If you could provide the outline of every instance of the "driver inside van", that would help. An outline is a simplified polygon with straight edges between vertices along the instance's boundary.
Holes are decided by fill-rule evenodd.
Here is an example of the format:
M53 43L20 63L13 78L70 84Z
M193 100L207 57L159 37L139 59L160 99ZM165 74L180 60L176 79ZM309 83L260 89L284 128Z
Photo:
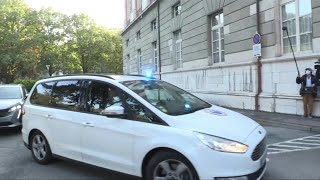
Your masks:
M115 89L111 88L109 88L108 92L108 96L106 104L106 108L114 105L122 106L121 99L119 94Z
M110 107L115 105L122 106L122 104L121 99L119 94L116 90L115 88L112 88L104 84L95 83L94 85L93 83L89 91L89 98L87 102L89 103L87 103L89 106L90 112L101 114L106 114L106 108Z
M104 102L105 105L104 106L103 110L101 110L100 114L110 114L110 112L107 112L107 109L113 106L119 106L123 107L121 99L119 93L115 90L117 89L112 88L108 88L108 93L107 97ZM111 113L112 115L112 112Z

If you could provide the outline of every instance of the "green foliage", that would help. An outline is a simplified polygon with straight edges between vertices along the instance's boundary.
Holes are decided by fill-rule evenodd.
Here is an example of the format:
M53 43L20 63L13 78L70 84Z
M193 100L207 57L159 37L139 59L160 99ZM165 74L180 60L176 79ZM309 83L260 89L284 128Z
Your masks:
M49 74L61 70L65 73L93 72L100 73L122 73L122 43L120 31L112 31L100 26L97 26L91 18L84 14L68 16L54 11L53 9L43 9L39 11L32 10L25 4L23 0L0 0L0 74L0 80L9 83L18 78L35 78L48 73L46 65L50 65Z
M33 86L37 81L38 80L27 78L23 79L18 79L14 80L14 82L12 83L17 84L23 84L26 88L28 91L29 92Z

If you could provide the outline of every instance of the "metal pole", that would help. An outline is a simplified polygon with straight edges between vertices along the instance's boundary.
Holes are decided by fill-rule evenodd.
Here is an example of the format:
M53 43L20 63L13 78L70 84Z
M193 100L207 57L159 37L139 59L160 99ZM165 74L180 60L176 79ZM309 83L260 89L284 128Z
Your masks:
M298 75L300 78L300 74L297 63L294 52L291 42L288 31L288 28L287 27L283 27L282 30L285 31L286 31L288 38L289 42L293 55L295 63L297 69Z
M262 67L261 58L262 57L258 56L257 63L257 81L258 79L257 86L257 91L255 95L255 110L258 111L259 111L260 107L259 97L262 92ZM260 34L260 5L259 0L256 0L256 9L257 15L256 19L257 27L257 33Z
M160 0L158 0L157 5L157 21L158 37L158 57L159 65L158 63L159 67L158 67L159 69L159 77L160 81L162 79L161 76L161 47L160 43L161 45L160 36Z

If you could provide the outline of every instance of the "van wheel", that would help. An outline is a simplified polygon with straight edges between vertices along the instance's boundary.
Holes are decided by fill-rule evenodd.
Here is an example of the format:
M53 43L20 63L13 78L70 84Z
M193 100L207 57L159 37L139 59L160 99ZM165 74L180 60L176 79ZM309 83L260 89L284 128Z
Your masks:
M180 154L176 152L167 151L165 152L161 152L157 154L153 157L151 158L146 167L144 179L149 180L199 180L199 179L196 172L194 168L191 164L185 157Z
M32 155L36 162L37 162L40 164L47 164L51 161L52 157L52 155L50 147L45 137L40 131L37 131L32 135L31 140L31 149Z

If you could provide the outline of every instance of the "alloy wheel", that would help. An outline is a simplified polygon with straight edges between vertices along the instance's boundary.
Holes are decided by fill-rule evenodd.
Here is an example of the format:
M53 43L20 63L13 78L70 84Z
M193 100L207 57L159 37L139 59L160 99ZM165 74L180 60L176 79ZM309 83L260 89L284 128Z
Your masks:
M190 169L182 162L177 160L169 159L170 160L165 160L159 163L154 170L153 176L153 180L193 180L193 177Z
M32 150L34 155L37 159L41 161L42 160L46 157L47 151L46 151L47 149L45 139L42 135L41 135L38 134L33 137L32 146Z

